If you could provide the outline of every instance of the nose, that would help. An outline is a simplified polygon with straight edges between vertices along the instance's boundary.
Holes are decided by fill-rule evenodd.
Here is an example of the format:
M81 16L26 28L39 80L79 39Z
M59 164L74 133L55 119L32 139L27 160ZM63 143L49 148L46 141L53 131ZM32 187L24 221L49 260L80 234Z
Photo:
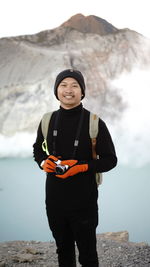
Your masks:
M71 85L67 85L65 89L67 90L64 90L68 93L72 93L72 86Z

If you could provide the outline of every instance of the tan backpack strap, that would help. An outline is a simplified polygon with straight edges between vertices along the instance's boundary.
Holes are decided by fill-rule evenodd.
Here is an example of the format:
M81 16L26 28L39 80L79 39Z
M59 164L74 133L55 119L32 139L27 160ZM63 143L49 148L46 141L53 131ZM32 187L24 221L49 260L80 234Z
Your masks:
M47 112L49 113L45 113L43 116L41 123L42 132L44 139L47 139L47 137L49 125L50 120L53 112Z
M101 185L103 181L103 178L102 173L96 173L96 180L97 186Z
M44 152L46 152L47 155L49 155L48 147L47 142L47 137L49 125L50 120L53 112L47 112L49 113L45 113L43 116L41 123L42 135L43 133L44 140L42 144L42 148Z
M96 114L90 113L90 117L89 130L90 135L92 143L92 151L93 159L96 159L97 158L96 151L96 138L98 134L98 130L99 118Z
M90 112L90 121L89 130L90 136L92 139L97 137L98 133L98 131L99 117L97 115Z
M92 142L92 153L93 159L98 159L99 157L96 153L96 138L98 134L99 128L99 118L96 114L90 113L90 114L89 131L91 140ZM98 187L101 183L102 185L102 173L96 173L96 181Z

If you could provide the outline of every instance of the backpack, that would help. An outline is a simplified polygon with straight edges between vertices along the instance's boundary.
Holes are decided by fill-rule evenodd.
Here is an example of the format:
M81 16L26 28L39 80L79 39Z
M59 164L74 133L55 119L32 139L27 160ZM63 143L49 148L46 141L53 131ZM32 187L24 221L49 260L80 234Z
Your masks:
M96 138L98 133L98 129L99 117L97 115L90 112L89 128L89 132L92 144L92 151L93 159L98 159L99 157L96 153ZM42 119L41 122L41 126L42 132L44 139L43 143L42 144L42 148L44 152L46 152L47 155L49 155L49 153L47 143L47 137L50 120L53 112L49 112L44 114ZM102 184L102 173L96 173L96 182L98 186L101 184Z

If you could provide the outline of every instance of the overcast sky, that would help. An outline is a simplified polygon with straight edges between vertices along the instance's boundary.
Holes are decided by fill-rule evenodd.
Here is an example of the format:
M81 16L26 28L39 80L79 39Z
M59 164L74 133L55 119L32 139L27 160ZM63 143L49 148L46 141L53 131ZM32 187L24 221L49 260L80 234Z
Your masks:
M0 37L24 35L25 34L33 34L45 30L54 28L58 26L75 14L80 13L84 15L95 15L102 18L106 20L118 28L129 28L134 30L150 38L150 0L91 0L93 1L81 0L72 1L66 0L0 0Z

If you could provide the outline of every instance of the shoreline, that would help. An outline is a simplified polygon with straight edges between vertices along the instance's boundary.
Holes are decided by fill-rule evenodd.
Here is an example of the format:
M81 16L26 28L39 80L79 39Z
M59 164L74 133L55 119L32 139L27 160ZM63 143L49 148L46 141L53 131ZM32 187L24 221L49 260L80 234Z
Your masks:
M133 266L146 267L150 266L150 245L144 242L138 243L134 243L129 241L129 235L127 231L120 231L122 232L107 233L101 234L97 234L97 248L100 266L103 267L120 267ZM34 241L9 241L0 243L0 267L27 267L31 266L40 267L58 267L55 241L48 242ZM77 257L78 259L78 251L76 251ZM80 266L78 262L77 267Z

